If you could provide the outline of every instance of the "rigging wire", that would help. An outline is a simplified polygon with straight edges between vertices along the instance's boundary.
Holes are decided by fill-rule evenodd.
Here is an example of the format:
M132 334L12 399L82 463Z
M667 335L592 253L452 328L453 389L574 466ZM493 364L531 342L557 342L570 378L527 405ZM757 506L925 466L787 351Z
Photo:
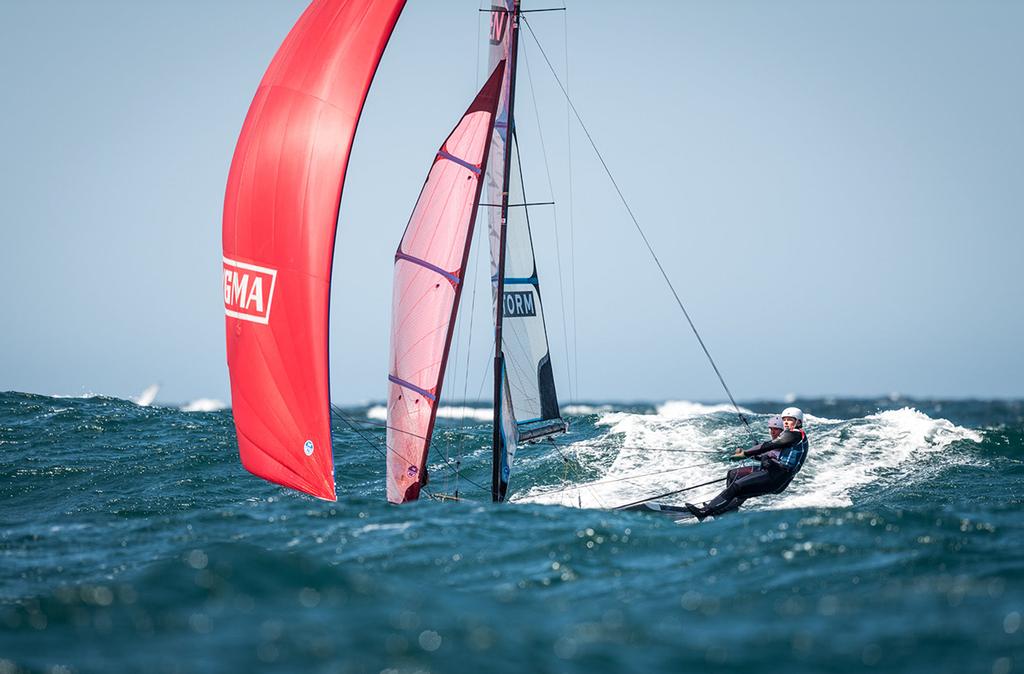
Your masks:
M625 446L613 448L617 450L644 451L658 452L691 453L722 454L722 450L714 449L679 448L657 447ZM572 448L580 447L587 448L595 447L599 448L608 446L606 444L588 443L573 443Z
M375 427L373 430L379 430L383 431L390 430L420 439L427 440L424 436L389 425L384 422L379 422L367 419L366 420L360 419L348 419L349 423L360 423L369 425Z
M756 442L756 437L745 416L741 411L715 362L675 288L620 188L581 117L541 45L528 20L522 16L522 21L527 27L558 85L566 99L568 105L584 133L647 249L659 270L714 371L741 421L752 439Z
M574 222L574 210L572 156L572 128L570 110L568 103L569 74L568 21L568 12L563 12L563 35L566 95L567 104L566 113L568 188L568 203L570 238L570 278L572 313L573 347L573 365L575 385L575 395L579 396L579 362L577 317Z
M460 419L460 426L465 426L467 405L465 405L470 369L470 356L472 347L473 325L475 315L476 281L480 255L479 250L474 259L472 269L467 269L463 276L471 276L468 280L472 291L469 324L463 382L463 407ZM458 355L465 312L460 312L457 321L457 335L455 364L453 368L452 381L457 382L456 374L458 363ZM460 437L456 450L455 495L458 496L458 486L464 441L464 437ZM479 90L481 70L480 66L482 49L477 43L475 72L476 84L473 90ZM478 23L473 42L477 42L477 38L482 32L483 14L485 10L478 6ZM482 229L477 222L474 228L474 237L480 238L478 231ZM478 209L478 220L480 214ZM472 249L472 239L470 245Z
M454 335L454 357L450 359L452 363L451 369L444 373L444 381L458 382L458 370L462 331L461 329L463 316L460 311L456 316L455 320ZM450 458L451 450L447 442L440 451L447 462ZM443 491L448 492L448 476L446 473L444 477ZM438 403L435 399L435 420ZM435 445L435 454L438 450ZM463 417L465 412L463 409Z
M382 457L386 459L386 452L377 441L363 434L362 430L360 429L341 412L339 407L331 403L331 412L352 430L370 446L376 450Z
M480 90L480 81L481 71L480 67L481 53L482 49L479 41L479 37L482 33L483 11L482 6L478 6L478 20L476 32L473 37L474 43L476 46L476 62L474 72L474 91ZM483 0L481 0L479 5L483 5Z
M574 477L580 480L580 475L576 473L571 463L560 447L552 437L547 439L556 449L563 461L563 465L566 471L562 479L564 485L567 481L567 473L574 472ZM605 507L601 501L593 491L592 484L583 483L584 486L593 500L597 503L600 508L604 509ZM573 489L577 489L577 496L579 501L579 494L580 486L568 487L560 491L570 491Z
M726 481L728 477L723 477L700 484L688 486L680 489L667 492L636 501L617 506L613 509L619 510L646 503L650 501L674 495L695 489Z
M461 476L461 479L477 487L482 491L488 493L492 492L490 486L486 487L466 476ZM447 463L447 467L454 472L458 477L460 474L460 466L453 466L448 458L449 457L443 457Z
M338 406L331 404L331 412L344 423L386 460L387 452L394 452L394 450L385 444L383 448L377 441L363 434L362 430L357 427L354 422L346 417ZM485 487L467 477L463 476L462 479L479 488L483 491L490 492L490 487ZM442 456L445 462L446 467L453 471L458 470L451 462L448 456ZM426 492L429 497L434 497L433 493L424 485L420 488Z
M475 312L475 299L476 301L478 271L482 254L481 247L483 243L478 243L476 256L474 256L474 262L469 281L472 291L471 298L469 332L464 371L462 401L462 414L460 420L460 427L465 427L466 413L469 405L466 405L468 384L470 373L470 360ZM465 436L460 436L456 454L459 468L461 466ZM478 223L474 235L477 239L481 238L482 227ZM459 471L455 476L456 483L455 494L458 495L458 487Z
M563 338L567 371L571 364L569 352L567 323L565 305L565 286L563 278L562 261L557 210L554 210L554 233L559 284L560 305L561 313ZM529 84L540 144L547 178L549 193L554 201L554 187L540 119L532 74L528 59L528 53L524 48L522 52L527 74L527 80ZM572 378L567 376L570 390L570 399L575 400L576 396L573 390Z
M394 451L385 445L383 450L376 441L368 437L344 415L338 407L332 403L330 406L332 414L336 416L385 459L387 461L387 451ZM431 491L427 489L426 484L420 488L432 497Z
M712 465L716 465L720 462L712 461L668 469L664 469L656 471L640 474L632 474L611 479L582 484L581 486L590 487L615 483L659 475ZM530 495L531 498L566 492L579 488L579 486L575 486L566 488L546 491L536 494Z

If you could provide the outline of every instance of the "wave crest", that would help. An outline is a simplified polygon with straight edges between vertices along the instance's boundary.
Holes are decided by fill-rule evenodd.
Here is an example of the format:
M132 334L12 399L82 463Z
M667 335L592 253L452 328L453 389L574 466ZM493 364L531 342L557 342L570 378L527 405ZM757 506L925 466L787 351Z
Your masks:
M754 445L746 430L721 412L733 412L730 406L671 401L659 406L657 414L606 413L595 423L608 428L604 436L571 444L566 449L582 466L601 466L600 477L564 485L562 489L535 487L520 500L574 506L608 508L723 477L728 469L737 466L726 458L736 448ZM928 468L935 469L980 459L969 453L948 450L957 442L982 443L984 434L941 418L935 419L916 409L907 407L844 420L807 416L806 428L812 448L802 471L784 494L751 501L751 508L843 507L852 505L860 489L879 481L904 484L920 478L922 454L928 454ZM707 499L721 488L719 484L671 497L667 501L694 501ZM760 422L769 416L743 411L759 422L754 426L758 441L769 439Z
M486 408L463 406L440 406L437 410L436 416L439 418L450 419L463 419L483 421L490 421L494 417L491 408ZM366 412L367 418L382 421L386 421L387 417L387 407L384 405L376 405L369 408Z
M214 412L226 409L227 405L222 401L210 398L201 398L192 401L180 407L183 412Z

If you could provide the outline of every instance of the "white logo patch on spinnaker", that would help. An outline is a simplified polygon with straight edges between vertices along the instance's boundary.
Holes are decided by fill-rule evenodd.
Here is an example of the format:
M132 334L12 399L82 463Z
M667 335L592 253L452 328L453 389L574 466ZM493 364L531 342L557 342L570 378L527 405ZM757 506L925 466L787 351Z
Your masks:
M223 257L223 285L225 312L227 316L262 324L269 323L270 310L276 281L277 270L233 260Z

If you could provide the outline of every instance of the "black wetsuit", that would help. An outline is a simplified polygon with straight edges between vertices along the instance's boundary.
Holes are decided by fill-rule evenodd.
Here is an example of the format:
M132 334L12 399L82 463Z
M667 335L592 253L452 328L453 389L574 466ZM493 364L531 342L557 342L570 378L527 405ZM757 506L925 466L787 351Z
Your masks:
M808 440L802 428L791 431L784 431L776 438L744 451L744 456L752 458L775 451L779 452L778 457L763 459L760 467L751 470L735 469L728 473L726 489L713 499L703 508L693 508L693 513L702 519L707 516L718 515L739 508L747 498L784 491L802 466L808 452Z

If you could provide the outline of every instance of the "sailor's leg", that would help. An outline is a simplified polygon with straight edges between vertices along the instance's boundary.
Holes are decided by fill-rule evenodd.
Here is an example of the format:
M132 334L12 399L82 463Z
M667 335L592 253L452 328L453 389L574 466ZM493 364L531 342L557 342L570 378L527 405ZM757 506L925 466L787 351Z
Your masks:
M727 472L726 487L730 486L738 479L747 475L748 475L756 469L754 466L745 466L732 469Z
M727 510L732 509L729 505L737 496L737 484L739 484L739 480L735 480L724 490L707 503L705 507L701 509L701 518L714 514L718 514ZM741 480L748 477L744 476Z
M689 504L685 505L698 519L702 520L706 517L738 509L743 502L749 497L768 493L778 485L778 480L772 471L751 467L745 467L738 469L734 469L727 474L727 487L710 501L702 508ZM744 474L737 474L742 470Z
M738 510L746 499L739 497L733 497L717 514L719 515Z
M711 501L703 510L704 517L716 515L738 508L739 504L732 505L733 499L740 499L740 503L748 498L769 493L778 486L781 476L777 475L772 471L758 469L736 480L725 490Z
M732 485L709 501L704 508L704 516L720 513L725 511L729 503L735 499L734 491Z

